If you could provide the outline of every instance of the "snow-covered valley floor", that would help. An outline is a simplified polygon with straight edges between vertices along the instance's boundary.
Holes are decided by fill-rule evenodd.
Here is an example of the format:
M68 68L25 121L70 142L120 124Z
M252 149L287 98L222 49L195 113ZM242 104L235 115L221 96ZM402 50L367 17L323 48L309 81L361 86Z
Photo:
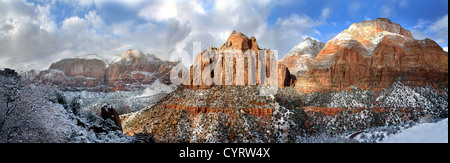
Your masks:
M425 123L413 126L398 133L390 136L382 140L381 143L448 143L448 118L447 118L435 123Z

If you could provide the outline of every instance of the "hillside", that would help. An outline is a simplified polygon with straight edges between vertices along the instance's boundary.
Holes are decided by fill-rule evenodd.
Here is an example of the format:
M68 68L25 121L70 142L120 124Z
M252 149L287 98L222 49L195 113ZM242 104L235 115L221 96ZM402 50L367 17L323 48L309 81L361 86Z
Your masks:
M261 50L254 37L250 38L241 33L233 32L226 43L219 48L212 48L196 56L196 63L202 63L190 67L190 82L170 94L156 104L137 113L123 116L125 120L124 131L131 135L143 133L153 135L156 141L167 142L312 142L331 138L337 141L352 142L345 134L372 128L393 126L428 119L442 119L448 117L448 69L447 54L432 40L414 40L409 31L387 19L378 19L354 24L324 45L310 39L296 46L279 64L298 63L288 61L297 57L309 56L311 63L299 73L299 67L306 65L295 65L278 66L278 72L286 66L288 75L278 76L279 85L272 87L258 80L262 71L256 71L256 84L251 84L251 78L237 85L236 77L240 74L246 79L251 76L250 66L241 68L234 65L238 62L223 63L206 75L210 77L219 77L219 83L208 85L201 80L205 75L194 77L195 70L209 70L217 65L216 61L227 56L226 49L248 50L259 49L258 55L271 50ZM227 82L223 74L230 70L225 67L232 67L233 77L229 85L221 85L220 81ZM209 57L209 53L219 56L219 58ZM268 70L274 65L266 65ZM257 65L269 62L256 62Z

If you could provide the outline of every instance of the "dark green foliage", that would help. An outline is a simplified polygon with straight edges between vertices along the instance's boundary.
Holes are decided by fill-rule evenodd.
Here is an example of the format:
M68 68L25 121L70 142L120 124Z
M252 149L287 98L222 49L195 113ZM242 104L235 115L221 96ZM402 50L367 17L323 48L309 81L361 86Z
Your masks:
M303 106L303 102L302 102L301 98L298 93L297 94L293 88L285 88L283 89L278 89L278 91L276 95L275 96L275 100L281 105L288 109L293 109L298 108Z
M70 105L71 110L74 115L78 115L79 113L80 108L81 110L81 103L80 105L81 96L79 95L75 97L74 97L71 102Z
M49 97L51 98L48 100L56 104L57 102L57 104L61 104L65 109L68 109L68 104L66 99L64 95L61 91L55 91L53 95Z

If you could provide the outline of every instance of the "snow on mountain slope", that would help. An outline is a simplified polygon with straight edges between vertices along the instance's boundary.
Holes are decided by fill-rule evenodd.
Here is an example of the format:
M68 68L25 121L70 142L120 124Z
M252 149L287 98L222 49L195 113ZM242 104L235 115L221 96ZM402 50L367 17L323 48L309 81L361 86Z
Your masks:
M299 55L308 54L315 58L322 48L324 47L325 43L322 43L318 41L314 40L309 37L297 45L292 48L285 56L286 58L295 55Z
M154 82L144 90L127 92L129 91L119 91L106 93L102 92L89 92L85 91L79 92L64 92L65 96L70 103L75 97L80 96L79 102L81 105L83 111L92 111L95 113L100 113L100 107L105 103L111 104L117 111L121 114L137 111L146 107L151 106L157 102L166 95L172 92L177 88L173 85L167 85L163 83L158 79Z
M448 118L445 119L440 121L436 123L425 123L411 127L411 128L404 130L399 133L390 136L386 138L381 141L383 143L448 143Z
M176 86L172 85L167 85L163 83L158 79L147 88L138 96L136 97L143 97L150 96L161 93L168 93L173 92L176 88Z
M309 70L309 67L320 51L325 45L325 43L319 42L308 37L303 41L297 45L292 48L283 58L281 61L284 65L286 65L291 73L295 75L300 75Z

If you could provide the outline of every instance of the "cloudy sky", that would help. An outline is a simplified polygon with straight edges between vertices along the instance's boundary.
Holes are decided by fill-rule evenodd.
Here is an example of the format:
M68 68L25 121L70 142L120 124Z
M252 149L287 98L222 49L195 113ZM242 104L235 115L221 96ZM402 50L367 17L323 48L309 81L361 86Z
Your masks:
M432 38L443 47L448 47L448 0L292 0L183 0L30 0L0 0L0 68L10 67L21 70L34 69L42 70L48 68L50 64L63 58L85 57L89 54L97 54L105 58L110 58L116 54L124 54L127 49L139 49L146 53L155 54L162 58L167 58L173 50L182 49L192 53L192 42L202 42L202 50L213 46L217 47L224 43L229 35L234 30L244 33L248 36L255 36L260 47L279 51L279 59L294 46L302 41L307 37L312 37L324 43L354 23L366 20L371 20L381 17L386 17L399 24L411 31L416 39Z

